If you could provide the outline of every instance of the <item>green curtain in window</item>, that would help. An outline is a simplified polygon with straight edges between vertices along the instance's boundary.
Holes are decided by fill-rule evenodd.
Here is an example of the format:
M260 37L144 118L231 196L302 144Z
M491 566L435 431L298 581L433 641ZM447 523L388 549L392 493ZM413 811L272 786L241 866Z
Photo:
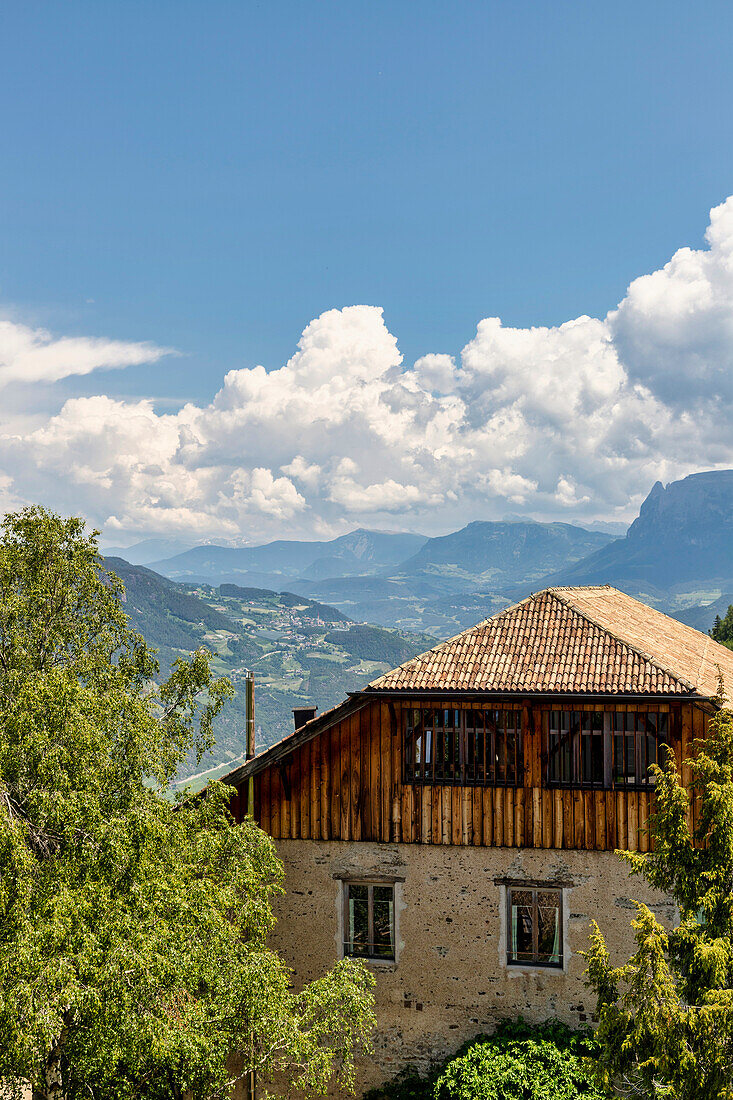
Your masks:
M550 964L558 965L560 961L560 930L559 909L555 909L555 930L553 946L553 950L549 960Z
M518 907L515 905L511 905L511 957L515 959L517 958L518 945L517 942L518 916Z

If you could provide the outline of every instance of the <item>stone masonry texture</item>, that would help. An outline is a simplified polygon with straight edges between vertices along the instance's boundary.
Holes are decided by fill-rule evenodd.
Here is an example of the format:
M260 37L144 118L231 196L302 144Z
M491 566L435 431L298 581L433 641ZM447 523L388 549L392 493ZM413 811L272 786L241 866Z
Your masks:
M491 1032L500 1019L522 1017L535 1024L555 1017L574 1027L592 1026L595 1002L584 984L585 961L579 953L588 947L590 919L597 919L615 962L626 961L632 950L633 898L648 903L664 925L674 920L674 904L632 876L614 853L548 849L482 848L421 845L280 840L276 844L286 872L285 895L275 902L276 925L270 943L293 969L296 988L324 973L340 955L342 877L398 879L397 887L397 964L367 963L375 974L377 1027L373 1055L360 1061L357 1073L357 1096L411 1064L424 1071L476 1035ZM565 970L507 967L505 958L503 889L494 878L571 882L564 890Z

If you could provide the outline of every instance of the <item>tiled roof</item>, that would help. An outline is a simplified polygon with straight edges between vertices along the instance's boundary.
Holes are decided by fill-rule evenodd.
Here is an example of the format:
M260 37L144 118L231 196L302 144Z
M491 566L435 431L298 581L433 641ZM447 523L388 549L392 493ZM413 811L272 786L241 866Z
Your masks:
M707 698L716 694L719 664L728 685L733 685L733 653L703 634L609 586L552 588L539 592L372 681L368 690L440 691L551 692L614 694L697 694Z

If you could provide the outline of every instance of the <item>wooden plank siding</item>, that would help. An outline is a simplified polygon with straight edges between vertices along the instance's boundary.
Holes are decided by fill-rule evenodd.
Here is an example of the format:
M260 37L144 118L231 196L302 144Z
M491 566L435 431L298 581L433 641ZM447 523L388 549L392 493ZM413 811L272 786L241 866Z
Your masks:
M502 708L523 710L524 781L516 787L403 782L403 711L418 701L376 699L350 714L255 774L255 815L262 828L274 838L415 843L426 844L612 850L618 848L647 851L649 846L646 830L654 804L653 790L566 789L544 785L543 712L554 708L622 710L609 702L579 704L571 699L544 703L501 702ZM622 705L625 712L652 707L670 712L669 733L671 747L688 786L691 778L688 760L693 751L693 741L706 735L708 716L705 706L688 702L658 703L652 700ZM247 807L246 781L231 803L234 815L241 818ZM691 791L689 821L696 824L699 811ZM450 707L475 708L476 702L450 701Z

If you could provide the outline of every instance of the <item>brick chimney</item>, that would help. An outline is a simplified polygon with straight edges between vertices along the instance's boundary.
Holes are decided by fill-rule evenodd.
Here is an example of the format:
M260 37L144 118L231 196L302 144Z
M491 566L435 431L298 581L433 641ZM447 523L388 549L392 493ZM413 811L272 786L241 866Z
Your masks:
M311 706L309 707L303 707L293 708L294 726L296 731L316 716L317 708Z

